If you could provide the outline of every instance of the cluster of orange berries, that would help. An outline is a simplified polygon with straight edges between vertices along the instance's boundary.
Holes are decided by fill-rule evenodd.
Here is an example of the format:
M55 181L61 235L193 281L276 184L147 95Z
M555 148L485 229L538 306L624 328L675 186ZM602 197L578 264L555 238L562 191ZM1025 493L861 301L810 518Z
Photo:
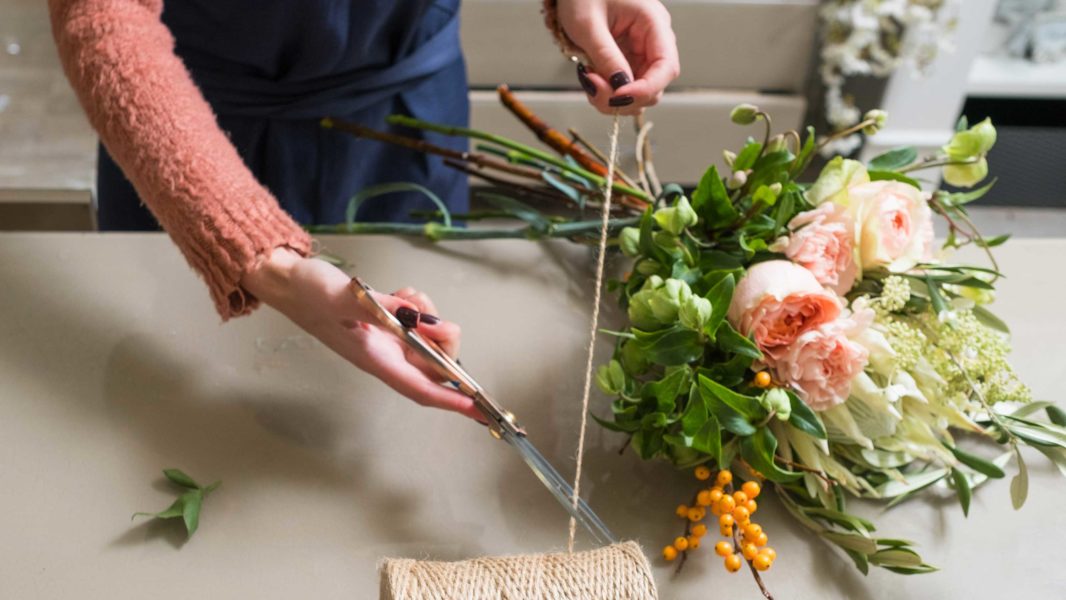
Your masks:
M751 521L751 517L758 508L755 498L761 493L761 486L756 481L746 481L737 491L733 491L733 474L728 470L722 470L717 474L714 486L697 492L695 506L679 505L675 514L687 520L686 535L676 538L673 543L663 549L663 556L668 562L676 559L679 553L699 549L701 537L706 535L708 528L704 522L708 509L718 519L719 531L722 536L735 541L734 527L740 532L740 555L735 551L733 542L720 540L715 546L715 553L724 558L725 569L736 573L742 566L741 554L758 571L767 571L776 559L776 552L767 546L768 538L760 525ZM695 469L696 479L707 482L711 477L711 470L701 465Z

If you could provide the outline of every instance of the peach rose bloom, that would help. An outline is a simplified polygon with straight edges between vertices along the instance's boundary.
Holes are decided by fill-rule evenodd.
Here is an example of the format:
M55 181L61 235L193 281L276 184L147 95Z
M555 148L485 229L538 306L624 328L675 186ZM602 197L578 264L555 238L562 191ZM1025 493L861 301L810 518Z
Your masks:
M841 296L850 290L857 276L857 266L854 255L854 228L846 207L828 202L820 205L815 209L798 214L789 222L790 236L781 238L772 245L771 250L781 252L793 262L811 271L819 283L832 289Z
M775 360L803 333L838 317L841 311L841 304L837 296L823 287L809 270L786 260L775 260L756 264L749 269L736 288L727 315L729 322L744 335L753 335L756 344L767 357L768 362Z
M858 250L859 267L864 271L876 267L884 266L895 273L912 269L917 263L932 260L934 234L931 212L923 192L905 183L894 181L875 181L848 188L846 197L838 202L848 208L855 227L855 246Z
M860 317L844 317L804 332L787 348L774 365L776 376L780 381L787 382L812 410L823 411L843 403L849 398L852 382L866 367L869 356L868 349L852 339L868 326L870 318Z

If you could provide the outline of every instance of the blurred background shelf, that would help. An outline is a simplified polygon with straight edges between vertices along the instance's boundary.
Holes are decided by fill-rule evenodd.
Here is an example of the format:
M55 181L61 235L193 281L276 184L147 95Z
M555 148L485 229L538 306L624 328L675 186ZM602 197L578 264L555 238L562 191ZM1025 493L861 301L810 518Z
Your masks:
M980 55L975 60L970 72L967 88L968 94L972 96L1003 98L1051 98L1066 99L1066 62L1046 64L1038 64L1028 60L1018 59L997 55Z

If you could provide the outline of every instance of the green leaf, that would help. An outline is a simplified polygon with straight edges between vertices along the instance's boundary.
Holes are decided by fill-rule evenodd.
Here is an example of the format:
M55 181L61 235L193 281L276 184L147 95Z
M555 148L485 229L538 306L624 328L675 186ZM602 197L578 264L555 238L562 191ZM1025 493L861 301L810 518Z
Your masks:
M727 191L716 167L712 165L704 174L692 195L691 206L710 229L720 228L736 221L739 215L729 198Z
M989 248L998 247L1010 239L1011 234L1004 234L990 238L979 238L975 240L975 244L980 247Z
M634 333L638 338L630 344L637 344L648 360L656 364L667 366L680 365L696 361L702 357L704 349L700 334L695 331L687 329L678 324L671 328L649 333L633 329Z
M987 194L997 182L997 178L993 178L988 184L974 190L967 192L948 193L942 192L938 192L938 198L943 205L954 207L962 206L981 198Z
M728 274L713 287L707 294L705 298L711 302L712 308L711 316L704 328L704 333L708 335L711 339L715 339L718 329L724 321L726 315L735 289L735 280L733 274Z
M1008 325L985 307L979 305L973 307L971 310L975 317L985 326L1003 333L1010 333Z
M1059 406L1051 405L1045 408L1046 413L1050 421L1055 424L1061 426L1066 427L1066 413Z
M909 568L921 567L923 563L921 557L916 553L909 550L898 548L890 548L888 549L880 550L869 556L870 562L877 565L886 567Z
M543 216L540 212L531 206L520 201L500 194L490 193L480 193L477 198L486 200L497 208L508 213L532 226L536 231L545 232L551 227L549 220Z
M766 416L766 412L760 405L758 398L737 393L705 376L699 375L698 381L701 391L705 391L708 395L724 403L738 413L749 419L762 418Z
M183 498L178 498L166 509L160 512L155 513L143 512L137 512L133 514L133 518L140 516L144 516L162 519L167 519L182 516L184 503Z
M693 443L693 448L705 453L716 458L722 457L722 451L721 428L714 416L709 416L700 431L694 436Z
M626 422L608 421L590 413L590 416L602 427L611 431L626 433L633 433L637 431L641 428L641 421L630 421Z
M956 493L965 516L968 516L969 509L972 496L972 491L968 480L964 473L956 469L952 469L951 474L952 479ZM912 566L910 565L898 565L901 566Z
M875 489L879 497L884 499L902 497L925 488L941 480L948 475L948 469L940 468L903 475L903 481L891 479Z
M815 143L816 137L814 127L807 126L807 137L797 157L793 163L790 173L791 177L795 178L799 176L802 170L806 168L809 160L815 149Z
M177 485L192 489L199 489L200 486L189 476L179 469L175 468L170 468L162 470L166 478Z
M939 288L939 285L928 275L925 276L925 281L927 285L931 302L935 312L939 315L948 309L947 304Z
M901 182L912 186L920 190L921 186L919 182L914 179L902 174L892 171L869 171L868 174L871 180L871 181L888 180Z
M1027 498L1028 492L1028 473L1026 465L1020 451L1016 451L1016 455L1019 471L1012 480L1010 486L1010 492L1013 508L1018 511L1024 504Z
M853 560L857 569L864 575L868 575L869 571L869 561L866 554L849 549L843 548L844 552Z
M962 115L957 122L955 130L957 132L961 132L969 129L968 119L966 115Z
M794 481L802 477L802 474L780 469L775 463L774 459L778 443L776 438L767 427L761 427L752 435L742 438L740 442L741 454L749 465L768 479L775 482L784 483Z
M787 391L790 399L791 413L788 421L790 425L818 439L827 439L827 433L821 420L814 411L793 392Z
M676 406L677 397L685 390L691 387L691 382L692 371L688 366L672 370L660 380L645 385L642 393L649 395L657 400L657 411L668 414L673 412Z
M754 167L756 161L760 155L762 150L762 145L750 138L734 161L733 170L736 171L746 170Z
M1005 477L1004 471L995 464L980 457L965 452L957 447L951 446L947 446L959 462L991 478L1001 478Z
M736 331L728 321L723 321L720 326L716 334L716 341L719 348L725 352L739 354L757 360L762 359L763 356L761 352L752 340Z
M682 428L683 433L687 435L696 435L703 427L709 416L709 410L707 404L699 393L697 386L693 383L690 387L688 401L681 418Z
M845 549L854 551L868 556L877 552L878 550L876 543L873 539L859 534L830 531L827 531L821 534L824 538Z
M194 490L181 495L184 502L182 516L188 535L192 536L198 528L203 498L203 492L200 490Z
M884 153L876 157L869 161L868 166L869 170L874 171L896 171L913 163L917 158L918 154L916 148L907 146L894 149Z

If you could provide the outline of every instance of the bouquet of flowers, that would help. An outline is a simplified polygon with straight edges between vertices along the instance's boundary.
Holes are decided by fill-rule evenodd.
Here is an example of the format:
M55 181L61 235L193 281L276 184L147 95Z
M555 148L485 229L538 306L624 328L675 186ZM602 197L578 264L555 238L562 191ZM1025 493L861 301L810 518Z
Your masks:
M847 498L870 498L894 505L932 486L953 490L966 513L975 487L1003 476L1012 456L1018 466L1009 488L1016 509L1026 500L1027 476L1019 446L1033 446L1066 471L1066 414L1048 402L1035 402L1006 359L1010 351L1007 327L989 309L1000 274L991 250L1007 238L983 238L967 216L966 206L987 192L992 182L968 192L922 191L916 172L937 168L952 185L974 188L988 176L985 156L997 139L989 120L971 126L964 121L938 154L920 158L912 147L892 150L864 164L837 156L808 184L800 183L815 151L833 140L790 131L774 135L770 116L753 105L740 105L731 112L734 124L759 127L761 136L724 155L727 174L711 166L690 193L674 184L655 191L647 145L638 140L639 175L620 174L614 189L620 200L610 227L612 242L633 264L626 276L611 285L629 319L619 331L603 331L615 340L614 358L597 370L597 385L613 399L601 426L628 436L629 445L640 458L694 470L699 485L690 501L677 508L685 531L662 551L667 561L688 557L712 528L725 538L714 546L730 572L747 562L755 578L776 559L762 528L752 520L761 491L771 488L795 519L849 556L864 574L871 565L910 575L933 571L907 541L876 536L873 523L847 512ZM599 152L576 133L565 137L535 117L503 87L500 96L558 155L479 131L451 128L399 117L394 122L479 139L475 152L449 156L449 163L493 183L479 192L496 209L461 216L468 221L488 217L521 220L519 228L454 227L446 212L426 225L345 223L328 231L425 234L433 239L508 237L590 239L600 222L580 220L580 211L601 202L605 168ZM327 126L435 153L451 152L409 138L330 121ZM970 244L987 251L990 267L951 263L949 251ZM567 204L579 217L549 215L526 200ZM871 110L859 125L870 136L883 126L886 114ZM934 246L933 216L945 218L948 232L940 250ZM353 200L353 205L378 192L370 191ZM997 453L974 448L981 441Z

